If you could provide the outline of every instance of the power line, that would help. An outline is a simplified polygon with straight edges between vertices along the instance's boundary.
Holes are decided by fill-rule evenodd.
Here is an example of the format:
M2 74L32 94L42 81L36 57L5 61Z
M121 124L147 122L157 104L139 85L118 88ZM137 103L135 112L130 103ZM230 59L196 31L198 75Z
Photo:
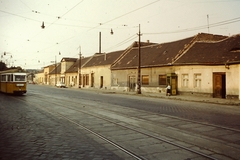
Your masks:
M112 49L123 45L129 42L130 41L131 41L136 38L138 37L138 36L134 34L135 35L133 35L119 43L113 46L106 49L105 50L107 51Z
M166 34L177 33L186 32L199 30L208 28L209 27L216 27L229 24L233 23L240 22L240 17L236 17L238 18L234 18L232 19L219 22L207 25L200 26L189 28L179 30L171 31L162 32L156 33L143 33L146 34Z
M115 20L125 16L139 10L153 4L161 0L157 0L155 1L150 3L138 8L124 14L114 18L103 23L101 23L98 25L88 30L87 31L87 32L91 30L95 29L102 25L104 25Z

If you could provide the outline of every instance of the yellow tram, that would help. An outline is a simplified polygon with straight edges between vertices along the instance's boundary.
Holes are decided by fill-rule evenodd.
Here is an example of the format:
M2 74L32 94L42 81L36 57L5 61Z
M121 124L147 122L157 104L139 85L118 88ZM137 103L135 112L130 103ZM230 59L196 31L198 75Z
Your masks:
M13 70L0 71L0 91L4 93L15 94L23 94L27 92L27 77L26 79L27 74L23 72L22 73L22 69L11 69Z

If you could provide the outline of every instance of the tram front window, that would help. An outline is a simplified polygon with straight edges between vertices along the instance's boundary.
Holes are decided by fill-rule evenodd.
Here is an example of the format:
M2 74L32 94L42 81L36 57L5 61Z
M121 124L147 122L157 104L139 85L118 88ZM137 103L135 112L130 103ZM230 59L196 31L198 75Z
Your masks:
M25 81L25 75L15 75L15 81Z

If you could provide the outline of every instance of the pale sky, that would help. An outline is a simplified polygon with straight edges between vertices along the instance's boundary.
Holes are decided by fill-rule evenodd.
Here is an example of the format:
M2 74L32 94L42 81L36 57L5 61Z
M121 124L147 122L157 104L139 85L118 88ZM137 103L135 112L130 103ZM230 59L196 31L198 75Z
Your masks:
M193 36L199 33L207 33L225 35L234 35L240 33L240 0L0 0L0 58L10 66L20 66L25 69L40 69L45 66L52 64L56 57L58 63L64 57L79 58L79 46L81 46L81 52L84 57L91 56L99 51L99 32L101 32L101 53L107 53L119 50L123 50L130 46L134 41L138 41L139 24L142 35L141 41L148 41L156 43L161 43L174 41ZM43 20L45 25L44 29L41 28ZM109 34L112 28L114 35Z

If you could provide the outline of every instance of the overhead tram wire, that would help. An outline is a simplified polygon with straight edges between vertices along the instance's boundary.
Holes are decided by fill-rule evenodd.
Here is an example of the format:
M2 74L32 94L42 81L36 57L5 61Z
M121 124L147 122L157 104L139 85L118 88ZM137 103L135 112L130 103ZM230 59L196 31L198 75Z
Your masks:
M54 24L54 23L60 19L72 10L84 1L85 0L82 0L74 6L62 15L58 17L56 17L58 18L47 27L49 27Z
M8 12L0 10L0 12L6 13L12 15L26 19L38 22L42 22L41 21L29 18L15 14ZM79 2L66 12L59 17L62 18L64 16L80 4L85 0L82 0ZM57 19L45 28L46 29L57 22L59 19L58 17ZM42 32L44 31L42 30L36 34L29 39L33 39L34 38ZM49 47L47 48L50 48L56 45L55 43L54 45L52 45ZM15 49L18 48L17 46ZM24 43L26 43L25 41Z
M110 49L116 48L125 44L133 40L138 37L138 36L134 34L135 35L133 35L119 43L113 46L106 49L105 51L112 50Z
M160 1L162 0L157 0L155 1L150 3L138 8L124 14L109 20L103 23L101 23L98 25L86 31L87 32L94 29L98 28L98 27L106 24L120 18L125 16L129 14L144 8L155 3L159 1Z
M155 1L150 3L138 8L124 14L119 16L112 19L94 27L83 27L86 28L91 28L85 32L87 32L91 30L95 29L102 25L104 25L115 20L125 16L129 14L139 10L153 4L158 2L159 1L161 0L157 0ZM57 22L60 19L76 7L81 3L85 0L83 0L81 1L74 6L69 10L63 14L64 15L58 16L60 17L45 28L46 29ZM14 14L11 15L13 15L23 18L39 22L42 22L37 20L36 20L21 16ZM41 30L40 32L30 38L31 39L35 37L43 31ZM74 35L73 37L71 37L61 42L64 42L71 39L75 37ZM11 13L8 12L8 14L11 14Z
M155 33L143 33L147 35L156 34L167 34L180 33L184 32L195 31L208 28L209 27L216 27L229 24L233 23L240 22L240 17L239 17L232 19L219 22L211 24L208 25L210 26L206 25L195 27L183 29L180 30L170 31Z

